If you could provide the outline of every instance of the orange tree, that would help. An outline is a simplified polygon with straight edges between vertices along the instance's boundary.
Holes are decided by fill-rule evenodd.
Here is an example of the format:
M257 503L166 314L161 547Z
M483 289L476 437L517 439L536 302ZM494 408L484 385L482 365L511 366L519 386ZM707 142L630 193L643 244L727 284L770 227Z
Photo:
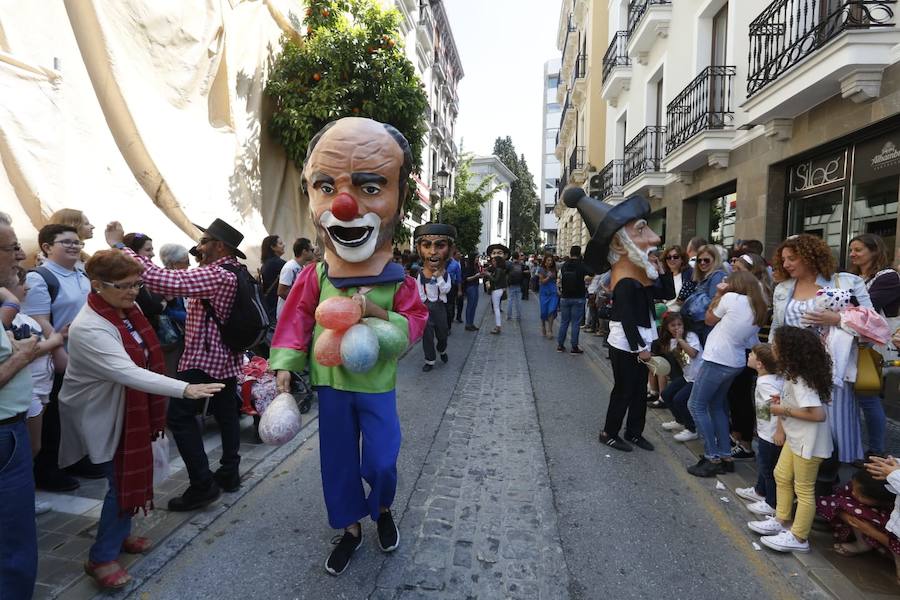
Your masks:
M412 148L414 173L420 170L429 107L426 94L411 62L406 58L399 39L400 14L394 9L385 10L374 0L308 0L305 19L305 37L301 44L286 36L282 39L282 51L275 60L266 85L266 92L273 100L273 111L268 126L273 135L284 147L288 156L302 169L310 139L328 122L347 116L367 117L393 125L406 137ZM414 202L416 183L411 177L408 188L409 193L403 204L403 213L407 214ZM409 236L404 227L397 227L399 237Z

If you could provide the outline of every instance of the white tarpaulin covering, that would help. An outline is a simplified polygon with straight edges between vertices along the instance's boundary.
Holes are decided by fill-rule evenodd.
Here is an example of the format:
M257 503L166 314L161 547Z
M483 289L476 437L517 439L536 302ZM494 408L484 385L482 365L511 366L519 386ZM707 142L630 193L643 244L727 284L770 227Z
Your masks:
M97 229L87 249L90 253L104 247L102 231L107 221L120 220L127 231L145 232L158 246L170 242L192 245L197 232L190 223L205 225L218 216L245 233L244 251L254 258L261 239L270 232L282 235L289 245L295 236L313 234L299 190L299 174L265 130L266 100L263 93L268 66L278 51L281 33L300 21L302 2L295 0L0 0L0 209L11 214L19 238L34 252L37 232L52 212L65 207L83 210Z

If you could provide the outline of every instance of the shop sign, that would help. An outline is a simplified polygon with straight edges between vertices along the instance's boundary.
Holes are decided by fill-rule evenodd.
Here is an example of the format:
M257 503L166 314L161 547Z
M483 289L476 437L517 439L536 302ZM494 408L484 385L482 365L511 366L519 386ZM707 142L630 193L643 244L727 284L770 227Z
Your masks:
M804 193L841 182L846 178L846 160L847 154L846 150L841 150L839 154L810 160L794 165L790 170L790 183L789 192L793 194Z
M896 132L858 145L855 152L854 167L854 179L857 183L871 181L887 177L900 175L900 132Z

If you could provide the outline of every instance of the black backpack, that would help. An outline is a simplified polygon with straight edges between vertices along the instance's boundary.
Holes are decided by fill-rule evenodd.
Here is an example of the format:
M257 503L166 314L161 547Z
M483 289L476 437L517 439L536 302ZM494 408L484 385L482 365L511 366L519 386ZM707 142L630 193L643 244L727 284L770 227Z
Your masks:
M572 298L576 298L583 297L585 293L585 286L583 277L579 276L578 262L568 261L562 265L560 272L561 283L560 286L563 297Z
M220 267L236 275L237 286L232 309L227 319L223 323L219 320L210 301L205 299L202 302L208 319L212 319L218 328L225 346L237 353L242 353L257 346L265 340L270 324L269 318L262 301L259 283L249 272L244 265L235 265L226 263Z

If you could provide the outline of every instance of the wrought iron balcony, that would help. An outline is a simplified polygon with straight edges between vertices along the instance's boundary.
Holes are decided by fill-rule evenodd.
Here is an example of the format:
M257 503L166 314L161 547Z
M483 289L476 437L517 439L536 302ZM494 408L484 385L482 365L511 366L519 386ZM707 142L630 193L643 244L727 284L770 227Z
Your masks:
M577 56L573 70L572 77L572 87L574 88L578 80L586 78L587 66L587 54L582 53Z
M637 28L648 9L649 6L656 5L668 5L672 4L671 0L630 0L628 8L628 26L627 33L630 34Z
M891 27L895 26L893 5L897 4L897 0L840 0L834 8L827 7L836 3L817 0L775 0L750 25L750 60L748 80L748 98L778 78L792 67L842 33L849 30Z
M561 197L563 192L568 183L567 171L564 168L559 179L557 189L558 190L557 197L558 200Z
M667 105L667 129L666 152L670 153L703 130L724 129L733 122L733 81L735 73L735 66L710 66L705 69Z
M615 34L604 56L603 61L602 80L605 84L611 72L617 67L631 65L631 60L627 53L628 35L628 31L618 31Z
M567 50L569 46L572 36L571 34L577 32L577 27L575 22L574 15L570 12L568 15L564 41L563 44L562 55L564 59L567 55Z
M599 173L600 183L600 197L602 201L612 197L621 195L624 182L624 160L618 159L609 162Z
M570 154L568 172L571 173L584 170L586 165L585 160L585 146L576 146Z
M627 183L646 172L662 172L662 160L664 156L666 126L648 126L641 130L626 146L624 150L624 182Z

